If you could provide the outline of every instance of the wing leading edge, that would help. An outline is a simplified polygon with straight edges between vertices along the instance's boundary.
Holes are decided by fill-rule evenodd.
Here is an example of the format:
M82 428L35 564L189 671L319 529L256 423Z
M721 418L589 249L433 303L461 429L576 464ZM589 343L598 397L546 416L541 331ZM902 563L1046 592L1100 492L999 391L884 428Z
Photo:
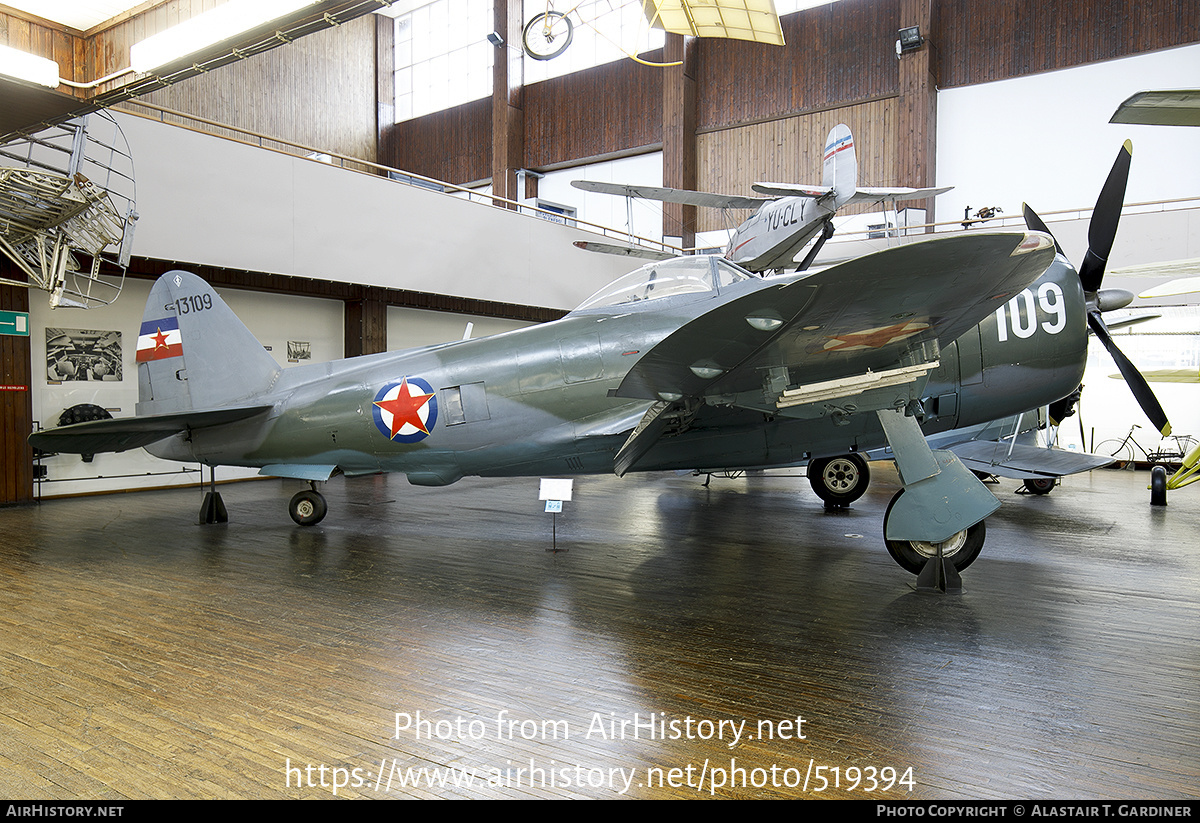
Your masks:
M937 341L953 341L993 312L996 307L1037 279L1054 259L1053 241L1041 233L1012 232L955 236L906 245L852 260L806 277L759 290L721 305L682 326L647 352L622 381L616 396L657 400L723 396L745 392L763 392L768 378L778 386L777 395L801 385L853 379L935 360Z

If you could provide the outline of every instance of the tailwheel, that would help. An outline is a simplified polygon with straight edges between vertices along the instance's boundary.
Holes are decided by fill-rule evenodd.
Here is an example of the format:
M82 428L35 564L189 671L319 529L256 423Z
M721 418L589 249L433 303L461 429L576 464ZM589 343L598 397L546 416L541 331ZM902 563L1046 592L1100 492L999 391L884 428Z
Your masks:
M323 496L314 490L305 490L294 495L289 502L289 513L291 517L298 525L305 526L314 525L322 520L327 512L327 505Z
M1150 489L1151 491L1151 506L1167 506L1167 493L1168 481L1167 472L1165 468L1161 466L1156 466L1152 468Z
M885 539L886 546L893 559L903 568L913 574L920 574L929 559L936 557L940 545L943 557L951 562L956 570L961 571L966 569L978 556L984 544L986 531L983 520L951 536L940 544L926 541L892 540ZM885 535L887 530L887 523L893 507L903 493L903 488L892 499L885 513L884 524Z
M1052 478L1031 478L1023 481L1023 487L1027 492L1038 495L1047 495L1052 491L1055 485L1055 480Z
M862 496L867 489L870 479L870 472L866 460L857 453L843 456L810 460L807 470L807 475L813 490L826 504L838 506L847 506Z

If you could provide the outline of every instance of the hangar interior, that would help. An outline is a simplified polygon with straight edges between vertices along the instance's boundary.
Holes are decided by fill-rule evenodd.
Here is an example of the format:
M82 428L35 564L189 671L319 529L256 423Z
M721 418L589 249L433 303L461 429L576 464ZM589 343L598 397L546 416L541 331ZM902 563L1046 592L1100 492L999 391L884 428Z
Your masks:
M243 530L283 493L277 481L241 485L228 495L233 522L157 548L138 535L192 527L194 490L52 501L36 509L1 509L10 621L5 715L20 732L6 751L16 795L93 797L329 796L328 787L293 784L281 762L496 766L518 758L635 766L703 760L707 751L592 738L583 750L539 740L489 749L458 736L420 741L381 729L395 713L589 720L635 713L781 719L809 706L826 737L814 753L756 744L755 764L915 765L921 778L906 797L1111 796L1195 798L1199 775L1196 634L1195 506L1183 491L1169 510L1122 519L1103 508L1146 494L1132 473L1084 479L1051 495L1033 517L1005 505L992 577L937 631L938 606L897 591L887 556L841 552L877 535L885 500L871 493L846 521L829 518L787 473L704 488L688 477L578 481L590 502L560 516L571 553L543 554L545 516L530 513L524 485L482 481L438 493L384 478L329 484L357 521L296 534L284 517ZM896 213L849 207L823 256L834 261L891 246L889 220L949 233L1021 225L1021 202L1037 206L1072 261L1082 259L1092 204L1122 140L1134 141L1133 169L1107 283L1137 291L1194 274L1200 252L1200 130L1109 124L1112 109L1136 90L1191 86L1200 67L1200 9L1169 0L976 4L951 0L845 0L779 11L786 47L666 34L640 56L667 69L623 59L581 66L590 45L548 62L521 57L522 28L542 4L319 2L165 70L125 73L132 45L210 9L204 0L166 0L122 7L93 21L52 19L35 2L0 5L0 44L56 61L66 84L52 92L0 77L0 133L11 137L96 107L109 111L136 164L138 224L120 298L107 307L51 310L45 292L0 282L0 310L30 313L30 336L0 338L0 503L197 484L200 468L134 452L35 459L24 436L80 403L129 417L137 399L135 333L154 278L181 267L209 280L283 367L493 334L557 318L634 263L572 246L597 239L685 249L718 247L745 213L631 202L571 188L575 178L740 194L761 180L818 183L825 133L841 122L854 131L862 185L956 187ZM1162 317L1121 332L1122 348L1141 368L1200 368L1200 311L1187 295L1138 301ZM1091 346L1081 420L1063 427L1064 444L1078 448L1123 435L1142 415L1101 346ZM1200 434L1195 384L1154 385L1179 434ZM63 353L114 333L118 370L68 374ZM607 785L538 790L402 791L397 796L613 796ZM747 533L757 521L786 534L789 520L814 523L786 553ZM852 586L873 593L879 612L846 614ZM918 24L924 48L897 55L897 30ZM721 796L797 796L796 786L750 787ZM983 684L966 721L951 718L961 693ZM856 687L827 690L848 657ZM554 687L553 699L517 672L521 665ZM0 280L23 281L19 267L0 256ZM985 206L1000 214L967 229L965 216ZM580 17L608 27L604 9L588 3ZM221 707L265 691L220 724ZM958 755L973 766L968 785L949 765ZM1088 626L1109 625L1087 658ZM723 654L732 669L724 679L706 673ZM250 478L255 471L224 468L218 479ZM289 721L288 704L320 695ZM677 786L637 796L690 796ZM539 587L505 603L532 576ZM1135 602L1172 604L1139 614ZM408 545L438 547L423 560Z

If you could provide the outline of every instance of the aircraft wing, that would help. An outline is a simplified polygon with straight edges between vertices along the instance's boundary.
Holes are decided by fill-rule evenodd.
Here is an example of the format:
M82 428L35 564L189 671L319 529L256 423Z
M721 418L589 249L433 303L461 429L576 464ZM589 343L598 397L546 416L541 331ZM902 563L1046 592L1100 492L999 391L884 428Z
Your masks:
M746 208L755 209L777 198L728 195L671 188L616 184L593 181L573 180L571 185L584 191L653 200L663 202L714 208Z
M789 385L868 379L879 372L932 362L931 343L956 339L1038 278L1055 258L1053 241L1042 233L1008 232L989 234L965 233L893 248L845 262L803 278L769 286L723 304L686 323L649 350L624 378L615 396L649 399L730 395L742 392L763 392L767 375L784 377ZM850 395L831 386L833 398Z
M573 245L583 250L614 255L655 260L659 261L672 259L677 255L637 246L625 246L587 241L574 241Z
M1184 89L1180 90L1157 90L1143 91L1136 93L1122 102L1109 121L1111 123L1184 126L1200 126L1200 89Z
M32 434L28 439L32 446L43 451L88 454L124 451L145 446L186 430L225 424L247 419L270 410L272 405L258 405L207 410L92 421L54 428Z
M847 205L867 203L875 203L885 201L894 202L900 200L919 200L938 195L949 191L954 187L924 188L918 188L896 187L892 188L870 187L858 187L855 194L847 201Z
M1115 462L1114 458L1086 453L1024 444L1012 444L1006 441L973 440L947 447L971 470L1016 479L1034 479L1064 476L1103 467Z

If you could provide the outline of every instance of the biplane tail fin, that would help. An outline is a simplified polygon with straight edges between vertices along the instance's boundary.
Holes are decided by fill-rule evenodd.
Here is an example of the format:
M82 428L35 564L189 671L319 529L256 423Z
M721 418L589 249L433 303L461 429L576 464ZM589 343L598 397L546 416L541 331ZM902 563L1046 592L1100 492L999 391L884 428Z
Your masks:
M823 178L823 185L834 192L834 207L839 208L851 200L857 191L857 162L853 136L849 128L843 124L838 124L830 132L827 138L824 151Z

